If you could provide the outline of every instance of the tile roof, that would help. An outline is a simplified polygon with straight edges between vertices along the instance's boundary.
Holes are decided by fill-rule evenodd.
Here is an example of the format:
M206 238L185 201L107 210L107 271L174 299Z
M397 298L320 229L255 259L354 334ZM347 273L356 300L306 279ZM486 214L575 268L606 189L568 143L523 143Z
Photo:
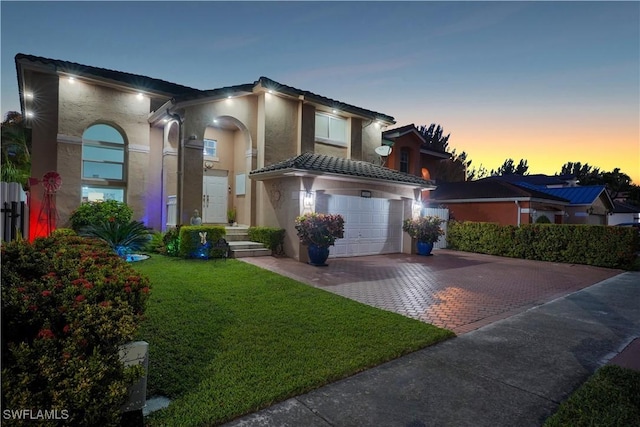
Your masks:
M219 93L231 92L251 92L254 87L259 86L273 90L280 93L297 97L302 95L306 101L313 102L335 109L342 111L347 112L377 120L382 120L388 122L395 123L395 119L391 116L381 113L359 107L319 95L309 91L282 84L267 77L262 76L253 83L244 84L236 86L231 86L226 88L206 90L199 93L186 94L176 100L183 101L219 95Z
M387 181L391 183L413 184L423 188L430 188L434 186L432 181L423 179L417 176L412 175L393 170L367 162L307 152L292 158L250 172L250 176L256 177L271 173L297 170L349 176Z
M538 186L559 185L566 185L568 181L576 178L572 175L552 176L541 174L525 175L510 174L506 175L494 176L485 179L499 180L517 184L524 181L525 183Z
M615 213L640 213L640 206L637 206L629 204L624 202L614 201L614 208L612 212Z
M18 53L15 57L16 64L23 63L26 61L49 68L53 71L66 73L80 76L93 76L131 86L143 91L157 92L172 96L186 94L188 93L193 94L200 92L200 90L185 86L150 77L97 67L89 66L72 62Z
M479 199L505 199L528 198L535 198L564 203L569 201L560 197L550 195L534 189L526 189L510 183L498 180L482 179L484 180L447 183L441 183L431 194L431 198L440 201L450 200Z
M573 187L551 188L540 187L529 184L525 182L516 183L519 187L534 189L553 196L563 198L569 200L572 205L591 205L600 197L601 193L606 192L606 188L604 185L592 186L577 186Z
M244 84L208 90L201 90L149 77L108 69L90 66L71 62L18 53L15 58L16 66L18 70L18 79L21 79L20 66L28 62L50 69L55 72L62 72L79 76L96 77L127 85L143 91L155 92L174 97L178 101L183 101L215 96L223 94L243 92L251 92L255 86L259 85L286 94L297 96L302 96L308 101L317 103L332 108L377 120L395 123L395 119L391 116L345 103L304 90L285 85L263 76L253 83Z

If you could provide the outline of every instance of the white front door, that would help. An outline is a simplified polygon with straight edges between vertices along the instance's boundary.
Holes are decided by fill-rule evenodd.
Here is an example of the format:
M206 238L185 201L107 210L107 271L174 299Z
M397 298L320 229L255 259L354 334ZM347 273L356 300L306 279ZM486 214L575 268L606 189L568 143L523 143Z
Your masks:
M227 213L228 181L227 176L203 176L203 183L202 218L203 223L227 223Z

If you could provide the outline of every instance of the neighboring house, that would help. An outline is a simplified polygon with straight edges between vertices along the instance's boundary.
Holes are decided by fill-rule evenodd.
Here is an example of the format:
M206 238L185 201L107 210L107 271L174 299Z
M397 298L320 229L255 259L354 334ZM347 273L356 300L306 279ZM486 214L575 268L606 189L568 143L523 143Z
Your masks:
M563 187L559 188L546 188L535 186L521 182L518 185L525 188L532 188L550 195L562 198L569 200L569 204L566 208L567 217L565 222L573 224L607 225L607 215L614 210L613 202L609 194L604 185Z
M613 209L613 204L605 186L576 186L573 178L568 176L564 177L537 175L530 176L507 175L487 178L475 181L439 185L437 190L432 193L432 201L448 207L455 219L472 221L495 222L503 224L535 223L540 216L545 216L553 223L607 225L607 216Z
M388 145L392 147L391 153L386 160L385 166L391 169L419 176L425 179L432 179L433 171L437 170L438 164L451 158L451 154L446 152L440 152L429 149L424 138L413 123L405 126L384 131L382 135L384 145Z
M481 179L483 180L439 184L437 188L431 194L431 205L444 206L450 210L450 218L460 221L491 222L503 225L517 225L534 222L540 214L548 216L552 223L563 223L565 218L565 209L570 202L566 199L550 195L536 190L523 188L508 182L490 179Z
M609 215L607 224L612 225L632 223L640 223L640 207L631 204L616 200L612 203L614 203L614 207L612 211Z
M203 223L225 224L227 209L236 208L239 224L281 227L286 230L285 252L292 258L304 260L306 256L297 239L294 224L295 217L307 211L342 213L346 220L345 238L333 251L333 256L342 256L411 251L411 246L401 231L402 218L410 216L421 191L435 188L430 180L380 167L375 149L382 144L381 130L395 123L393 117L284 85L263 77L252 83L209 90L200 90L143 76L18 53L16 61L22 111L32 129L32 176L39 178L49 171L60 172L62 184L55 197L59 217L58 226L67 226L70 214L82 201L112 199L124 201L133 208L135 217L157 230L167 228L168 200L176 198L177 223L187 223L194 209L201 210ZM42 189L35 185L31 192L31 224L41 223ZM40 227L32 227L32 239Z

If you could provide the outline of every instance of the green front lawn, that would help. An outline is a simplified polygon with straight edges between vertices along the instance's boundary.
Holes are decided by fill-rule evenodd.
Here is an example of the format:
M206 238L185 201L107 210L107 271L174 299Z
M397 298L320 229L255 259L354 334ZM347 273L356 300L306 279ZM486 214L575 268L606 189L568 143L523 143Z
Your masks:
M566 400L560 406L557 412L545 422L544 427L589 427L640 426L640 372L613 365L609 365L601 368L585 383Z
M453 336L452 332L395 314L367 306L236 260L199 261L154 256L148 260L132 264L135 269L151 277L152 289L145 320L141 327L140 338L150 343L148 395L165 395L173 400L169 408L152 414L149 420L151 425L201 426L221 423L366 369Z

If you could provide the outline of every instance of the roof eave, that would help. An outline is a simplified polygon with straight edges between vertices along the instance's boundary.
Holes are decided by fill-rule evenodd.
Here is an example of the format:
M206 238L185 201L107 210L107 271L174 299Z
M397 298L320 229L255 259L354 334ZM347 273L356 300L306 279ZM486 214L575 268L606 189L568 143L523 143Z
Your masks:
M304 169L290 168L281 169L256 173L250 173L248 178L260 181L285 177L321 177L326 179L366 183L372 183L405 187L413 189L419 188L425 190L433 190L437 187L433 184L426 184L397 181L353 175L317 171Z

